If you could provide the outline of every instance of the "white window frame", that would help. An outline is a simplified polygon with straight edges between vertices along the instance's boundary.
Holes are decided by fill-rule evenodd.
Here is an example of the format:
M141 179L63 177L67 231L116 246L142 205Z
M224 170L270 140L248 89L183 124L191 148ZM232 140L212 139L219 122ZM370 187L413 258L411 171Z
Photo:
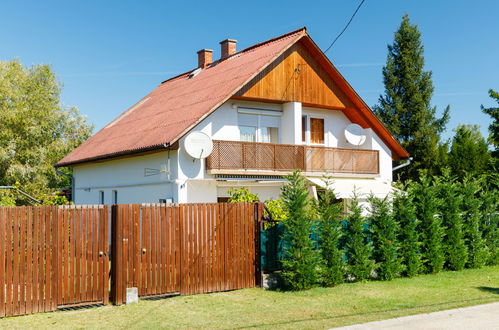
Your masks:
M99 190L99 204L103 205L104 203L105 205L105 192L103 190Z
M302 117L306 115L306 128L305 135L306 141L301 143L306 145L317 146L327 146L328 144L328 132L326 128L326 122L327 124L326 115L318 114L302 113ZM319 119L323 119L324 121L324 143L311 143L311 128L310 119L312 118Z

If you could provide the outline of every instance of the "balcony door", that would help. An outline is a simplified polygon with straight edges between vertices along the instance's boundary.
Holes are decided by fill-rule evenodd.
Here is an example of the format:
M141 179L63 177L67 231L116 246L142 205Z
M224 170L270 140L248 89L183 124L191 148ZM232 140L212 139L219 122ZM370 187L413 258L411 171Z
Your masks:
M238 119L240 135L240 141L247 142L274 143L279 143L279 136L280 118L281 112L277 111L262 110L256 109L238 108Z

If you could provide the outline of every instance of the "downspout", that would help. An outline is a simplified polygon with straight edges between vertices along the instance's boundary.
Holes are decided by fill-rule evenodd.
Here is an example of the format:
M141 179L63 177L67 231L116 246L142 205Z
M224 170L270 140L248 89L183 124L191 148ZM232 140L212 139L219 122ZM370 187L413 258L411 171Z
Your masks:
M54 168L55 172L58 174L65 176L69 178L71 182L71 194L72 192L71 199L73 203L75 200L75 195L76 193L74 176L73 175L67 174L59 170L55 167Z
M409 157L411 158L408 158L406 162L399 165L393 168L392 171L393 172L407 166L411 164L411 162L413 159L413 157Z

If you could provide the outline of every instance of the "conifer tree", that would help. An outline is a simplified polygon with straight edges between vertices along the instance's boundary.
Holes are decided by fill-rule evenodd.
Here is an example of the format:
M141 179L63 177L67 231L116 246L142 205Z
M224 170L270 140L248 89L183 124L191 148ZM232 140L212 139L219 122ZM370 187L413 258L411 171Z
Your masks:
M355 281L362 281L367 279L370 277L374 267L374 260L372 260L372 243L368 241L365 228L367 221L362 215L362 209L356 196L349 203L349 215L347 220L346 237L346 256L348 264L348 273Z
M393 204L393 216L395 220L399 222L400 230L399 238L400 246L399 254L401 258L403 267L404 268L403 273L407 276L412 277L418 275L421 271L422 266L418 227L419 222L416 217L415 208L411 191L412 183L408 184L408 193L399 192L394 195Z
M403 169L401 175L402 179L417 178L419 169L429 169L431 174L437 173L441 161L438 156L442 154L439 149L440 133L444 130L449 117L449 106L445 109L441 118L436 118L436 108L430 104L434 89L432 81L432 71L424 71L424 58L420 32L417 25L411 24L408 15L404 15L401 23L394 36L394 43L388 46L388 52L386 64L383 68L383 79L385 87L385 93L379 99L379 105L374 106L374 111L414 159L413 164Z
M371 227L373 247L373 254L376 265L377 275L380 280L391 280L397 276L401 270L401 265L398 256L399 245L397 239L397 234L399 229L398 224L395 220L391 212L391 204L386 196L382 199L372 196L368 199L371 205Z
M442 241L444 236L444 232L441 219L438 215L438 210L439 202L436 189L432 182L431 178L423 172L419 181L414 187L413 192L415 199L416 213L420 221L421 244L421 248L423 259L423 265L427 273L437 273L442 271L445 260L444 250L442 245Z
M464 269L468 258L467 249L464 239L463 219L460 213L460 206L462 199L459 193L459 185L451 175L449 169L444 169L444 175L437 181L438 195L441 200L439 207L439 212L442 219L442 223L445 230L444 243L446 267L452 270L460 270Z
M291 175L287 177L288 183L282 187L282 197L284 204L284 208L287 214L287 219L283 222L285 231L283 239L284 251L284 257L282 263L283 269L281 275L285 288L292 290L300 290L309 288L315 284L317 280L317 268L319 260L318 255L311 238L312 228L312 219L309 218L310 200L305 180L299 170L295 170Z
M480 268L486 264L488 257L487 249L481 231L481 214L480 209L482 203L478 195L480 189L481 181L466 176L462 184L461 195L463 199L461 211L464 218L464 225L465 239L468 251L468 258L467 267L472 268Z
M499 265L499 191L490 188L483 192L480 197L483 202L481 210L482 218L482 231L489 253L489 258L487 263L490 265Z
M322 270L321 275L324 286L333 286L343 282L345 274L345 267L342 255L343 253L339 247L339 241L342 235L342 230L341 219L343 210L341 203L335 202L336 197L332 189L327 189L319 195L319 200L316 205L316 207L320 223L320 243L322 259ZM324 181L329 188L332 186L331 180L327 177Z

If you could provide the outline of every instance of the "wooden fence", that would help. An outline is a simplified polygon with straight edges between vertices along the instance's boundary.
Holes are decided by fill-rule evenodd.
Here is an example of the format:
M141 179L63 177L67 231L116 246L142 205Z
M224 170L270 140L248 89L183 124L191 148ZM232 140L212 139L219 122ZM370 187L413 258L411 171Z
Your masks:
M170 294L191 294L230 290L255 286L259 259L256 253L259 239L258 230L258 223L263 211L263 203L214 203L210 204L185 204L171 205L159 204L139 205L113 205L112 278L112 298L117 305L126 302L126 288L138 287L139 297Z
M141 297L170 294L191 294L230 290L255 286L258 269L258 223L263 211L263 204L258 203L168 204L144 204L114 205L112 209L112 233L109 232L109 207L101 205L75 206L0 207L0 317L50 311L60 308L94 304L108 304L110 288L114 303L119 304L126 302L126 288L137 287ZM109 283L110 259L111 263L111 289ZM112 259L109 252L110 242L112 246Z
M7 316L49 311L62 307L67 307L81 304L108 303L108 269L109 265L108 252L108 208L104 206L70 206L66 207L45 206L41 207L0 207L0 316Z

